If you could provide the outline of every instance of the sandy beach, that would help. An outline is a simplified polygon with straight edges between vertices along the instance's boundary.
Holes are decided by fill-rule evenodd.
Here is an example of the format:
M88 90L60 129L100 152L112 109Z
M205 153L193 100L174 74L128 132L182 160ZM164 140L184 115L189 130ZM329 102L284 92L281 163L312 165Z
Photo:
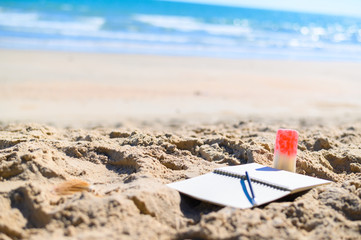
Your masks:
M207 122L212 123L222 120L232 120L254 117L277 119L292 118L299 119L320 118L329 121L344 121L360 119L361 115L361 63L315 62L263 60L216 59L209 58L106 54L0 50L0 103L1 121L6 123L21 122L31 122L52 124L64 126L111 125L139 121L143 122L150 121L166 122L179 119L191 122Z
M361 63L347 62L317 62L274 60L251 60L184 57L6 50L0 51L0 239L246 239L359 239L361 234ZM218 206L186 197L169 188L165 184L207 173L218 167L255 162L272 167L275 136L278 128L291 128L300 131L296 173L332 180L331 184L315 188L305 193L288 197L263 206L244 210ZM69 180L78 183L66 196L64 189Z
M204 174L217 167L254 162L272 166L275 131L281 126L251 122L241 122L234 125L225 124L176 128L165 132L159 131L148 131L130 128L65 129L33 124L16 124L0 127L0 204L2 211L0 218L0 235L2 239L143 239L359 239L361 224L361 150L361 125L357 123L343 126L321 127L314 124L308 127L294 125L300 132L297 166L297 173L333 180L332 184L315 188L304 194L289 197L261 207L243 210L213 205L184 196L163 184ZM85 181L90 187L71 195L58 195L55 190L65 182L74 179Z

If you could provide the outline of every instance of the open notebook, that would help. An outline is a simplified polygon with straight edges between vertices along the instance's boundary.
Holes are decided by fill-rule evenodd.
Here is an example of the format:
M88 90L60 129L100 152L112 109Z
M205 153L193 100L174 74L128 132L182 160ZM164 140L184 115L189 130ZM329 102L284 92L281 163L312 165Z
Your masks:
M210 173L189 179L168 184L168 186L182 193L200 200L207 201L219 205L229 206L239 208L249 208L267 203L278 199L290 194L313 188L317 186L330 183L329 181L299 174L268 167L255 163L219 168ZM245 171L247 171L251 179L251 183L255 197L253 202L253 200L249 186L245 176Z

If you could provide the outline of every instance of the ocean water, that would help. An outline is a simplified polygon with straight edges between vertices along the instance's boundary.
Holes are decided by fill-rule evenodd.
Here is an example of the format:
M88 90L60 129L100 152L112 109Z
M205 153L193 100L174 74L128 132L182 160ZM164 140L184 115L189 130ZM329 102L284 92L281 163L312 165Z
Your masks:
M23 0L11 1L1 0L0 5L0 48L98 52L148 54L198 56L234 58L291 59L338 61L361 61L361 18L302 13L234 7L150 0L111 0L107 1L93 0L79 0L75 1L59 0Z

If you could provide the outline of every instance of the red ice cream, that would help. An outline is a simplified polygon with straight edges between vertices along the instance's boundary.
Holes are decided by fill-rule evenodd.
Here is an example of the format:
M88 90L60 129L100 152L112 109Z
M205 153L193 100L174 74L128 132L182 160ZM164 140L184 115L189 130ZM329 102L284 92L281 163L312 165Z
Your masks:
M276 168L285 170L295 172L296 164L297 147L298 141L298 132L294 130L288 129L279 129L277 132L274 154L274 167Z

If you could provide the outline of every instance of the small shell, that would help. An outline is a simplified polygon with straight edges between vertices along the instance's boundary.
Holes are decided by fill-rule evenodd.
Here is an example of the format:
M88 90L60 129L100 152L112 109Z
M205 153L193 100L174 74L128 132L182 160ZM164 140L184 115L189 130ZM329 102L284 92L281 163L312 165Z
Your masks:
M70 195L79 192L88 191L89 193L90 189L90 184L82 180L74 179L67 181L62 183L55 187L55 192L59 195Z

